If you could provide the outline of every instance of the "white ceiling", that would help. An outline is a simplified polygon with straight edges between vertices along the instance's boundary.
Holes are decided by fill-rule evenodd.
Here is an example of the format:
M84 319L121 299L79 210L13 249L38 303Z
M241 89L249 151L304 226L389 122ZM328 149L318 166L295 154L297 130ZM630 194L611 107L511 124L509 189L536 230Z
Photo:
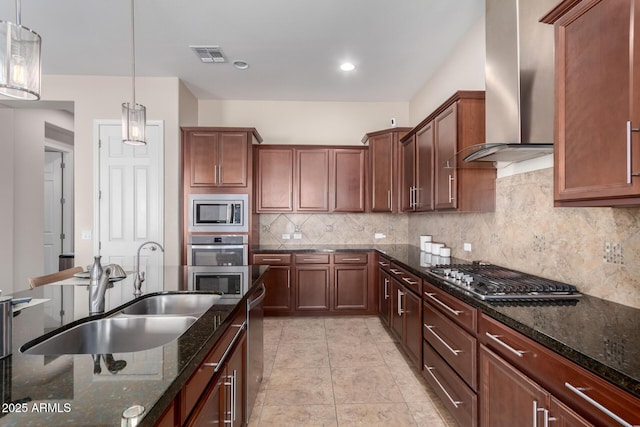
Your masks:
M198 99L337 101L408 101L439 66L460 38L484 14L485 0L141 0L136 0L136 75L141 76L179 77ZM131 76L130 0L23 0L22 5L22 24L41 34L43 74ZM219 45L229 62L222 64L202 64L188 45ZM3 0L0 6L0 19L15 22L14 0ZM339 64L349 60L358 67L351 73L340 72ZM235 69L230 62L239 58L251 64L245 71Z

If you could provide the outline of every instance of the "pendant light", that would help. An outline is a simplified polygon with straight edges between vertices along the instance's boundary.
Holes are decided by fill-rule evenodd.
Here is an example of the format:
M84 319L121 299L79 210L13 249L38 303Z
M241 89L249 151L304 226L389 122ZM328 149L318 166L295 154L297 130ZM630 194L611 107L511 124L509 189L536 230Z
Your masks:
M124 143L131 145L146 145L146 106L136 103L135 98L135 49L134 0L131 0L131 35L132 57L132 103L127 102L122 104L122 138Z
M5 21L0 21L0 95L4 95L12 98L24 100L39 100L41 85L41 37L34 31L21 25L21 0L16 0L16 23Z

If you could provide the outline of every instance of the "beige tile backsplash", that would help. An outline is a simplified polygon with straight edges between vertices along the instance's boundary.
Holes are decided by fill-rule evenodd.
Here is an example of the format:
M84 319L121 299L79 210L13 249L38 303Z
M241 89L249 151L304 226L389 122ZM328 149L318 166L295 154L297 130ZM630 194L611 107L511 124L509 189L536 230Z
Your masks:
M452 248L452 256L469 260L483 260L507 267L576 285L581 292L631 306L640 308L640 208L553 208L553 168L504 177L497 180L496 211L492 213L472 214L449 213L389 214L260 214L260 244L290 246L316 244L383 244L406 243L419 245L419 234L432 234L435 241L443 242ZM464 242L471 243L472 252L463 251ZM382 239L374 239L374 233L382 233L387 236ZM293 240L297 229L302 235L302 239ZM290 234L291 240L282 240L282 234Z

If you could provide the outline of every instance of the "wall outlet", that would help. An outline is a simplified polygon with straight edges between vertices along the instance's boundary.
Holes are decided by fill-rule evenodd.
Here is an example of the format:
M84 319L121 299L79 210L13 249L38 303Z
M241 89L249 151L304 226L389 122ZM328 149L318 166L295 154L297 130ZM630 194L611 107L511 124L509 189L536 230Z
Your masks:
M464 243L463 246L464 251L469 252L473 251L472 250L472 246L471 243Z
M302 239L302 233L294 233L293 235L293 239Z
M92 238L92 231L90 230L82 230L81 235L81 240L91 240Z
M386 235L382 233L375 233L374 236L375 239L381 239L386 237Z
M286 233L284 234L282 234L282 239L285 240L289 240L291 238L290 234Z

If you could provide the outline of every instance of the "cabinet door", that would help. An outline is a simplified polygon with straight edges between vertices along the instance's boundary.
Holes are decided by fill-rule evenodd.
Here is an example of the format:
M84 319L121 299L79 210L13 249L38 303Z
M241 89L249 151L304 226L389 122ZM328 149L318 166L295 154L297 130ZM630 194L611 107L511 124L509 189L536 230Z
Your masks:
M628 121L632 128L640 128L640 99L633 89L640 80L639 48L632 25L638 25L637 3L633 1L582 1L556 22L555 42L556 46L556 144L554 152L555 184L555 201L601 199L640 195L640 177L631 176L640 172L640 134L627 128Z
M411 139L401 146L401 175L402 179L401 190L401 211L414 211L414 187L415 183L414 179L416 142L415 141L415 135Z
M226 423L233 427L245 425L245 407L246 389L245 385L246 353L246 333L236 345L234 350L227 360L226 366L225 397L225 413Z
M550 421L554 427L592 427L593 425L572 410L553 396L551 396L550 408L547 415Z
M416 134L416 158L415 179L417 188L415 191L415 211L432 211L434 207L434 123L430 122Z
M378 304L379 302L378 310L381 318L385 324L389 325L390 321L391 307L391 279L389 274L382 269L378 269Z
M188 427L195 427L217 425L224 425L225 421L224 415L225 409L225 388L226 376L223 369L213 380L209 388L200 402L190 417L185 424Z
M293 211L293 149L257 149L257 179L256 210L258 213L267 212L289 212Z
M186 136L189 149L190 163L188 166L190 168L191 186L215 186L218 182L218 165L219 161L218 154L218 132L190 132Z
M365 193L366 151L363 149L333 149L333 186L334 190L333 211L338 212L364 212L365 208Z
M443 164L455 154L457 150L458 130L458 103L456 102L449 107L434 119L435 173L435 209L455 209L457 206L457 169L453 168L444 168Z
M333 308L338 311L343 310L368 310L368 269L367 265L334 265L334 297Z
M494 353L485 347L481 345L480 354L481 375L480 373L481 393L480 412L481 426L502 427L537 425L543 425L544 408L547 408L548 393L537 384Z
M291 301L291 266L270 266L265 281L266 294L264 301L264 309L266 314L281 313L285 313L290 312L292 308Z
M397 169L395 165L397 157L394 138L394 133L383 134L369 139L369 145L371 188L371 208L372 212L395 212L397 196L395 186Z
M329 212L329 149L298 149L296 152L296 162L295 166L296 172L296 210L301 211Z
M246 132L220 132L218 138L218 159L219 157L218 171L219 177L216 185L226 187L247 187L248 144Z
M296 292L296 310L307 311L315 310L322 311L328 311L330 306L329 303L329 285L330 279L329 266L303 266L301 267L296 267L296 278L295 282Z
M390 309L391 313L390 319L391 329L401 341L403 336L404 320L403 312L404 308L404 295L406 292L396 279L391 279L390 287L391 291L390 299L391 305Z
M422 301L420 297L405 289L403 313L404 317L403 343L408 354L417 367L421 367L422 355Z

